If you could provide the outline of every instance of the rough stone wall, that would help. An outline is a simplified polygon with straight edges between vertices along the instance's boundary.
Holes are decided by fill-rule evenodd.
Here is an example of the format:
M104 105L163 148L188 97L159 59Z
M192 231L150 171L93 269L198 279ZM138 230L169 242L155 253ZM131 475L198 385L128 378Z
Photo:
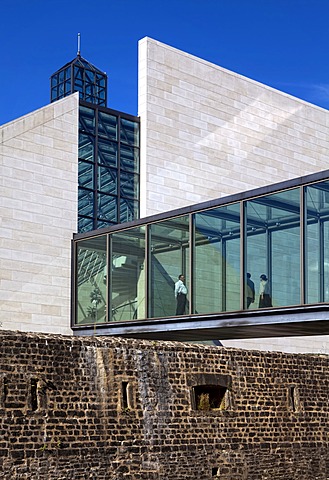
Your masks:
M266 480L325 480L329 478L328 427L329 356L323 355L298 355L161 342L152 342L104 337L81 338L1 331L0 369L0 479L54 480L64 479L151 480ZM210 387L224 394L220 406L201 404L194 394Z

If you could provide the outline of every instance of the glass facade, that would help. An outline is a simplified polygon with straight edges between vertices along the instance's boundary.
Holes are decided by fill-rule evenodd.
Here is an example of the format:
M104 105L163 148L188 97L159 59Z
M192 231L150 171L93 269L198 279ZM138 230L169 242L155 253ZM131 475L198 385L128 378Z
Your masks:
M79 192L78 209L78 232L84 232L137 219L139 215L139 119L126 114L80 102L79 117L79 169L78 188Z
M139 118L106 108L107 96L107 76L79 55L51 76L51 102L55 101L79 91L80 101L79 113L78 166L78 232L86 232L137 219L139 215Z
M186 315L194 315L244 311L255 309L281 308L329 302L329 179L311 183L308 176L308 184L291 186L293 182L286 182L289 187L265 194L260 194L239 200L236 194L227 205L224 198L203 209L197 206L171 218L169 214L159 215L159 219L143 223L140 219L133 228L115 227L100 235L96 232L74 239L76 269L78 273L86 263L84 251L88 250L98 268L84 266L83 275L76 273L74 325L89 325L94 322L86 314L91 302L95 285L100 289L108 307L104 310L101 302L96 318L104 323L139 319L175 317L176 302L174 293L175 283L181 273L185 275L188 293ZM101 274L105 264L109 274L104 285ZM261 300L265 294L271 299L268 307ZM254 298L250 298L251 281L255 286Z
M67 64L51 76L51 103L65 97L75 92L79 92L79 96L81 100L101 106L106 106L107 102L107 75L98 69L79 55L74 60Z

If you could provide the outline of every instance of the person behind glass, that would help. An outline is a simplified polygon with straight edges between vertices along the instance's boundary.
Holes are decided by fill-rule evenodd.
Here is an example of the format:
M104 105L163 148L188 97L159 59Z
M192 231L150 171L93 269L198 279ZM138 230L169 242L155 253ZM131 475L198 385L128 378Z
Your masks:
M186 302L187 294L187 289L184 282L185 278L183 274L179 274L178 280L175 284L175 288L176 308L176 315L184 315L185 313Z
M268 280L265 274L262 274L260 277L259 301L259 308L270 307L272 307L272 303L270 293L270 289Z
M247 273L246 295L246 300L247 300L246 304L247 308L248 309L251 303L254 303L255 299L255 287L254 283L251 279L251 274L249 273Z

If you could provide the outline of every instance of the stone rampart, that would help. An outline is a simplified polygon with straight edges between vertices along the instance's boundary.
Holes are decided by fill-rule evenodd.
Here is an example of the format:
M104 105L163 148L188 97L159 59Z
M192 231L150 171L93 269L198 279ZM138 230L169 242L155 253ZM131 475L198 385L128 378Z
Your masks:
M327 480L329 476L328 434L329 430L329 356L316 355L273 353L167 342L158 342L100 337L70 337L5 331L1 332L0 367L0 479L58 480L79 479L136 480Z

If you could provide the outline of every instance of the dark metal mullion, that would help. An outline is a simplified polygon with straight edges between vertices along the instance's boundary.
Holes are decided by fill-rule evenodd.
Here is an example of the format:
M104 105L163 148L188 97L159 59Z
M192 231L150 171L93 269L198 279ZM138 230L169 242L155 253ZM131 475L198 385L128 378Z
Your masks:
M107 282L106 286L107 292L107 321L110 322L112 321L112 288L113 284L112 277L112 254L113 248L112 235L107 235L108 239L107 240L107 255L108 253L107 260Z
M189 272L190 276L189 289L189 315L195 313L195 298L194 294L195 288L195 276L196 272L195 259L195 214L189 214Z
M269 283L271 297L272 295L272 282L273 284L272 274L272 232L268 230L266 230L266 253L267 251L266 259L267 275L270 280Z
M240 229L241 227L240 234L240 269L241 273L240 278L240 309L242 310L246 308L245 302L246 294L247 265L247 217L246 213L247 209L247 202L240 202Z
M97 106L95 109L94 107L95 119L95 123L94 152L94 177L93 186L94 194L93 217L93 228L97 230L98 209L98 156L99 158L98 149L98 111Z
M73 94L74 92L74 87L73 76L74 72L73 65L72 63L70 66L70 84L71 82L70 89L70 94Z
M324 285L324 225L323 221L319 218L319 280L320 298L320 302L324 302L325 293L324 290L325 286Z
M121 147L120 149L121 143L120 141L121 137L121 117L120 114L117 118L117 222L120 223L121 215Z
M227 283L226 259L227 248L226 247L226 240L222 240L221 245L221 253L222 273L222 311L226 311L226 307L227 299L226 300L227 287L226 283Z
M301 187L300 190L300 303L303 304L307 303L308 299L308 271L305 270L308 269L308 250L307 227L307 202L306 198L307 192L307 187Z
M145 229L145 286L145 317L150 319L150 311L151 311L149 302L151 297L150 291L151 285L151 244L150 240L151 232L151 226L148 224L146 224Z
M77 258L78 242L73 242L72 240L71 245L71 272L74 272L74 275L71 275L71 293L72 291L71 298L71 328L73 325L77 325L77 302L78 294L77 296L78 282L78 267L77 269L78 263Z

